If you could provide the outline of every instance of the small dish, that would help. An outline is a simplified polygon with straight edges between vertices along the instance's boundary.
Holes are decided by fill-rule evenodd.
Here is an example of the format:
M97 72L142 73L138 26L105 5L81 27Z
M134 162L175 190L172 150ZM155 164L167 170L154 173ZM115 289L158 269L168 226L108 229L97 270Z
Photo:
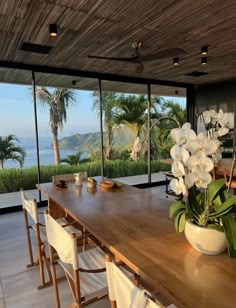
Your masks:
M106 181L101 182L101 187L105 188L106 189L110 189L114 187L115 187L115 183L114 182L110 180L106 180Z
M118 188L122 187L123 183L117 182L116 181L114 187L117 188Z
M97 182L87 182L87 188L95 188L97 186Z
M67 184L63 185L61 184L57 184L55 185L59 188L67 188L68 187Z

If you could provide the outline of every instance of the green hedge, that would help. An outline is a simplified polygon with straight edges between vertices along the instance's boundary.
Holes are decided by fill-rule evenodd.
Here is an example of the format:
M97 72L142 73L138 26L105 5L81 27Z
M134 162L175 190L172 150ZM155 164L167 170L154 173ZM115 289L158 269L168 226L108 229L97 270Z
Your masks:
M19 191L22 186L25 189L34 189L35 185L38 181L37 172L37 167L29 167L31 168L13 169L6 169L0 170L0 193ZM104 175L107 177L113 178L137 175L143 174L147 174L147 161L141 160L137 161L130 161L116 160L114 161L106 161L104 168ZM41 178L41 182L51 182L52 175L59 174L73 173L76 172L87 171L89 176L96 176L101 175L101 164L98 160L98 162L94 162L82 163L77 166L65 165L61 165L57 166L53 165L41 166L40 169ZM170 166L161 164L157 161L152 161L151 165L152 167L152 172L158 172L161 170L169 170Z

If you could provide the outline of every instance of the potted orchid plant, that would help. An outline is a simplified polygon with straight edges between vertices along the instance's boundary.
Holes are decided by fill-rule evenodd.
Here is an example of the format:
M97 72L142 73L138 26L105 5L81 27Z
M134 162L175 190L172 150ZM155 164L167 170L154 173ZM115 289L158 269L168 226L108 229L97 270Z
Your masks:
M236 196L230 196L225 185L224 179L220 179L213 181L211 173L214 167L216 156L218 161L221 150L221 143L217 138L228 132L227 122L222 120L222 117L227 118L222 111L218 113L211 111L204 114L206 131L202 131L197 134L191 129L190 123L186 123L180 128L172 129L171 136L175 143L170 152L173 161L172 166L172 172L175 178L171 180L170 186L177 195L182 194L184 199L177 201L171 205L169 214L171 219L175 215L175 227L177 232L185 232L186 237L194 248L206 254L218 254L224 251L228 247L228 252L231 257L236 257L236 221L231 213L235 211ZM211 124L213 119L214 128Z

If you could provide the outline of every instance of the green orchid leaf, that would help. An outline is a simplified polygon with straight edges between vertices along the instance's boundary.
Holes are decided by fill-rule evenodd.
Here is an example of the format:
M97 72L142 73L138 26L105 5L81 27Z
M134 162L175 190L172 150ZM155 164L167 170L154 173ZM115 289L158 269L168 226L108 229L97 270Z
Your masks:
M183 231L182 228L183 224L183 218L181 218L184 214L184 220L185 218L185 211L178 211L180 212L176 215L175 220L175 229L177 233L179 233ZM181 224L181 228L180 226ZM182 231L180 231L181 229Z
M222 200L225 201L229 198L229 196L228 189L226 188L221 192Z
M185 227L186 219L186 215L184 211L180 217L179 221L179 225L178 232L181 233L184 231Z
M236 220L230 215L226 215L228 216L223 216L221 219L223 224L224 230L224 231L228 245L228 252L231 258L232 257L236 257Z
M178 212L178 211L182 209L185 210L186 210L186 208L184 204L180 201L178 202L174 202L176 203L171 204L169 211L169 218L172 218L174 214Z
M196 200L196 195L194 190L193 189L189 189L189 194L188 199L187 206L186 206L188 214L189 214L190 218L198 218L201 213L202 212L201 207L197 199ZM198 200L200 198L198 194Z
M218 196L216 196L213 202L215 210L217 210L222 204L225 200L223 199L220 193L219 192Z
M224 230L222 226L214 224L209 224L208 223L207 228L216 230L217 231L224 232Z
M219 179L215 181L214 181L208 185L208 194L209 202L211 203L222 188L225 187L225 183L224 179Z
M209 217L218 217L224 215L229 212L236 203L236 196L232 196L228 199L214 212L209 213Z

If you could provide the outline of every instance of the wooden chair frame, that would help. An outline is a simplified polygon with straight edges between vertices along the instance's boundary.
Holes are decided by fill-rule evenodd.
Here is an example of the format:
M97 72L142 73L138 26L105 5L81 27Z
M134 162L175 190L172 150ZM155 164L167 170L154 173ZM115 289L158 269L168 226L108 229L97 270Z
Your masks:
M147 302L145 306L145 307L154 308L164 308L165 306L160 303L153 294L155 293L151 293L144 288L140 288L139 284L135 283L127 277L126 276L119 268L117 272L117 269L118 265L121 265L113 261L110 255L111 254L106 254L105 258L107 270L108 288L108 289L111 293L109 295L110 304L111 308L117 308L117 299L119 286L122 287L126 286L125 289L130 290L129 291L131 296L132 293L133 299L129 298L130 302L127 306L123 307L124 302L122 302L122 308L126 308L130 307L134 305L133 301L137 301L136 297L135 292L132 291L141 292L142 298L145 297ZM114 272L119 273L118 277L122 277L122 282L119 281L119 279L115 281L115 276ZM169 308L176 308L176 306L170 304ZM126 298L123 293L123 287L122 290L122 297ZM131 289L131 285L132 284L134 289ZM109 266L112 265L112 267Z
M24 219L26 231L27 243L29 253L30 263L26 267L29 268L35 266L39 266L40 276L40 284L37 289L41 289L50 285L52 285L52 277L50 269L49 262L47 256L45 252L45 244L42 240L40 232L40 226L46 227L40 223L38 217L39 212L37 210L37 203L35 199L29 201L26 197L23 189L21 189L21 196L23 208ZM34 229L36 238L37 246L37 257L35 262L34 260L31 237L30 233L30 229ZM35 224L31 225L30 226L28 216L31 216ZM33 215L26 209L29 207L33 207L34 215ZM48 278L47 282L45 278L44 268L45 268Z
M95 297L91 299L85 301L85 298L81 296L80 285L80 280L79 273L81 272L92 273L96 274L97 273L105 272L107 268L91 269L85 269L80 267L76 268L75 269L73 264L73 280L70 276L61 262L57 262L62 266L72 294L74 302L68 307L75 308L80 308L103 297L107 295L107 292L98 297L98 296ZM56 307L59 308L61 307L60 302L59 292L58 289L58 279L56 274L55 255L55 249L51 244L49 240L49 252L53 284L55 301L56 303ZM78 247L78 242L74 233L71 234L71 239L73 244L73 248L76 252L77 251ZM44 213L49 216L49 214L48 210Z

